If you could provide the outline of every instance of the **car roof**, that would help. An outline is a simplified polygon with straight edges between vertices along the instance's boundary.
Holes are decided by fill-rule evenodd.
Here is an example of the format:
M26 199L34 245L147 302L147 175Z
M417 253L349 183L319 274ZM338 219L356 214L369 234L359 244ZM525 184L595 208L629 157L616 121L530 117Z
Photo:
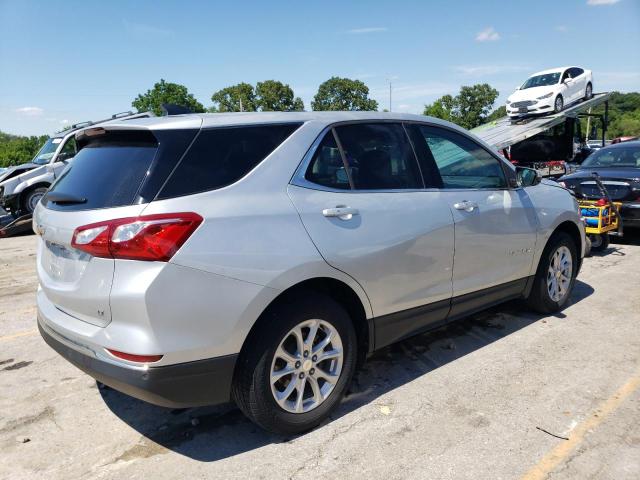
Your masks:
M631 146L631 147L635 147L640 148L640 140L628 140L630 141L625 141L614 144L609 145L605 147L604 146L603 151L606 147L607 150L612 149L623 148Z
M529 76L531 76L531 77L539 75L547 74L552 73L561 73L567 69L570 68L577 68L573 66L563 66L565 67L561 67L553 68L537 72Z
M367 111L311 111L309 112L246 112L189 114L135 119L124 122L109 122L109 128L113 129L128 128L144 128L153 130L160 129L201 128L272 123L305 122L316 122L329 124L347 121L413 121L435 123L452 127L452 123L430 117L413 114Z

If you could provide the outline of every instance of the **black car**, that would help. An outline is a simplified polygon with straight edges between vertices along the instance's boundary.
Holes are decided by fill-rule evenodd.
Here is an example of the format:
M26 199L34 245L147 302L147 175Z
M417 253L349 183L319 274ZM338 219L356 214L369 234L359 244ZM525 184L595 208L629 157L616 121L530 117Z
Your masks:
M594 171L599 175L612 200L622 202L621 214L624 227L640 227L640 141L629 141L608 146L600 149L585 159L575 172L562 177L558 180L567 188L574 192L577 198L592 199L597 199L601 198L600 192L593 178Z

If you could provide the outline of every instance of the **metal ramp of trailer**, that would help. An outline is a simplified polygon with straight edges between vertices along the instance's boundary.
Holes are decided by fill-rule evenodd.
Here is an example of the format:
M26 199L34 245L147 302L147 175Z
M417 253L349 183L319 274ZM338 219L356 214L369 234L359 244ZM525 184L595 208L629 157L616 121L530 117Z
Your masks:
M610 93L597 93L591 99L575 104L556 114L540 117L525 118L513 123L507 116L475 128L471 132L496 149L501 150L551 128L564 122L568 117L593 116L601 117L586 112L590 109L608 101ZM605 108L604 120L606 124L607 108Z

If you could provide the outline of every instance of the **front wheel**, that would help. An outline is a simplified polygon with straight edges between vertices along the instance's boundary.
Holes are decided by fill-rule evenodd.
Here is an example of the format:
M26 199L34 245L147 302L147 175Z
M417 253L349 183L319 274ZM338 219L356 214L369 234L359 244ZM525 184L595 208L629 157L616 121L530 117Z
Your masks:
M339 403L353 375L357 356L357 345L355 331L350 318L344 309L329 297L311 292L301 295L304 300L290 304L281 304L266 314L256 332L248 341L239 360L233 387L233 397L244 414L264 429L278 434L298 434L313 428L323 421Z
M578 261L577 248L571 236L563 232L556 232L550 239L542 254L536 274L531 292L527 300L528 307L540 313L547 314L559 311L564 307L568 300L574 285L577 272Z
M23 214L32 214L35 210L38 203L46 193L47 189L46 187L41 187L33 189L25 194L22 203Z
M563 97L560 95L558 95L555 100L554 103L554 112L557 113L561 111L562 111L564 105L563 102Z

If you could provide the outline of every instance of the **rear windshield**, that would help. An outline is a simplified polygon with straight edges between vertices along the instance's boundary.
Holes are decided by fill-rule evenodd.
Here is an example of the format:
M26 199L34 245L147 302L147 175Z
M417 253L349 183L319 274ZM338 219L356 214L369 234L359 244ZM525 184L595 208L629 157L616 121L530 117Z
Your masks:
M49 191L72 196L84 201L76 203L55 203L44 197L45 207L58 210L79 210L105 208L131 205L136 199L139 190L149 170L158 149L157 140L148 132L113 132L88 141L54 184Z

